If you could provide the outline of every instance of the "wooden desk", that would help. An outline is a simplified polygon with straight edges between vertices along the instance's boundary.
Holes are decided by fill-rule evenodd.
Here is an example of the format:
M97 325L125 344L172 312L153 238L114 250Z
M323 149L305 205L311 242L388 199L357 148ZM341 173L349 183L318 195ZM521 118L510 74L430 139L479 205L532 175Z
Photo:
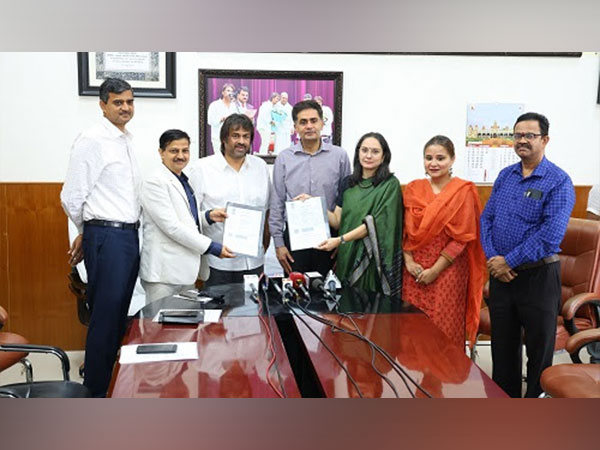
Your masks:
M479 368L466 356L463 349L452 345L448 339L423 313L402 313L398 314L369 314L353 317L363 334L387 351L406 371L410 376L434 397L507 397L505 393ZM339 357L357 383L364 397L395 397L391 388L371 367L372 352L369 346L355 337L339 332L332 332L331 328L303 315L308 324ZM357 391L334 358L298 318L293 318L325 397L358 397ZM401 397L411 396L400 377L381 356L377 355L375 362L377 369L391 380ZM340 324L340 315L321 315ZM418 398L426 396L408 382ZM342 323L348 329L354 328L346 318Z
M223 317L219 324L201 324L197 326L163 325L153 322L149 319L135 319L129 328L123 342L127 344L170 342L198 342L199 359L188 361L163 362L121 365L117 364L109 392L109 397L134 398L153 398L166 397L170 398L227 397L278 397L266 380L267 367L270 361L269 342L265 329L258 317ZM277 361L287 396L300 397L299 392L276 325L272 320ZM273 367L269 375L275 385L279 386L277 374Z

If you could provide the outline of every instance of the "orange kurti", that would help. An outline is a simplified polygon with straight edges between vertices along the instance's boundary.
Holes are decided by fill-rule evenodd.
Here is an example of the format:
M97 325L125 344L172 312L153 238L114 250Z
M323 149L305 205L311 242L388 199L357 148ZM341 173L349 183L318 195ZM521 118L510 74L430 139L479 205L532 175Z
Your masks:
M444 270L432 284L426 285L417 284L405 267L403 273L403 298L423 310L440 329L454 342L462 346L466 335L473 342L478 326L485 265L485 259L479 239L479 221L481 208L477 191L473 183L454 177L438 195L434 194L430 182L426 179L416 180L408 184L404 193L405 215L404 242L403 249L412 252L414 260L425 268L431 267L442 253L454 260L453 264Z

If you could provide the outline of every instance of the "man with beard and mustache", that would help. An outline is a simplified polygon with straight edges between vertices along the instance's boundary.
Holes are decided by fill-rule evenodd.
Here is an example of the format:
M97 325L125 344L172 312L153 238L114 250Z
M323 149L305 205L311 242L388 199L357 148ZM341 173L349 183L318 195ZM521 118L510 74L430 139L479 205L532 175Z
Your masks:
M518 118L514 127L514 148L521 161L502 170L494 184L492 192L481 217L481 238L490 276L490 295L488 301L491 316L493 380L512 397L521 397L522 357L522 339L524 335L527 356L527 386L526 397L536 397L541 394L540 377L543 370L552 364L558 311L561 305L561 281L558 254L575 200L574 187L569 176L545 157L545 148L549 140L549 123L546 117L537 113L525 113Z
M254 128L250 119L245 114L231 114L224 122L220 132L221 152L196 161L190 171L190 181L196 192L199 207L211 225L204 230L205 234L213 240L223 241L224 223L212 223L211 212L224 207L230 202L268 209L270 197L271 185L267 164L259 157L249 154L254 136ZM264 252L268 246L270 237L267 226L265 225L262 250L257 258L240 255L233 259L221 260L213 256L209 256L210 276L207 282L207 286L229 283L241 283L245 274L262 274L264 263Z
M140 269L140 279L145 291L147 303L194 288L195 281L199 278L206 281L209 274L207 255L211 255L217 258L231 258L235 256L228 248L202 234L204 228L208 228L209 222L223 221L225 217L224 209L216 209L206 216L199 215L197 203L194 192L183 169L187 166L189 159L190 138L184 131L173 129L164 132L159 139L159 154L163 164L144 181L141 197L143 212L143 240Z
M88 276L87 291L88 300L93 307L87 335L84 364L85 368L84 384L94 397L104 397L107 391L118 349L125 330L127 312L138 273L139 263L139 241L138 234L140 211L140 202L138 196L139 172L132 145L132 136L125 127L134 115L134 94L128 82L108 77L99 88L99 104L104 116L101 121L78 136L73 144L67 173L61 194L62 207L80 232L69 251L71 265L75 265L83 259Z

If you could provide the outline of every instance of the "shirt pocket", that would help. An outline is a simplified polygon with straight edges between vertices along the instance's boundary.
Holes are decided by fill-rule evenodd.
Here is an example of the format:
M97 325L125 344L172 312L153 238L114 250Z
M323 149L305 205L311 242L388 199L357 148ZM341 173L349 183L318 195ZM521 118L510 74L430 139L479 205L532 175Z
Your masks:
M542 209L543 203L541 199L526 198L520 200L517 204L517 210L516 212L518 216L528 223L536 223L540 221L542 216Z

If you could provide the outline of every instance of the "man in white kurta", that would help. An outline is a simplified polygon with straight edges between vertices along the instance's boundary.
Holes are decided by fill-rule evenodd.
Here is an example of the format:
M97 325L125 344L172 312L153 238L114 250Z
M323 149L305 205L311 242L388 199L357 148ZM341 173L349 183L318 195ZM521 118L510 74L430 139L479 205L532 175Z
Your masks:
M259 152L259 154L266 155L268 154L272 136L275 129L275 123L272 117L272 111L275 104L279 101L280 97L277 92L273 92L270 97L269 100L262 103L259 109L257 121L257 129L260 135L261 141Z
M261 158L249 154L254 134L254 128L249 118L241 114L235 114L228 117L223 125L221 136L223 152L200 159L193 163L189 173L190 181L195 191L202 215L210 215L211 211L225 207L228 202L263 208L267 212L270 199L271 182L267 165ZM242 283L244 274L259 274L263 271L264 259L264 252L269 241L268 228L265 221L265 232L263 238L263 247L257 257L238 255L232 259L225 260L209 255L210 276L207 283L208 286L228 283ZM214 223L202 231L212 240L219 241L223 239L224 223Z
M223 122L228 116L236 112L236 105L234 101L234 94L235 88L233 84L227 83L223 85L220 99L214 101L209 105L207 113L207 122L211 128L211 141L213 149L213 153L218 153L220 150L220 130Z
M291 146L291 137L294 131L294 127L292 117L292 107L288 101L288 96L287 92L282 92L280 101L273 107L280 112L281 119L277 124L275 135L275 140L274 153L277 154L281 151Z
M334 118L332 110L329 106L323 105L323 100L321 96L316 96L315 99L322 107L324 124L322 133L321 137L324 142L331 142L331 139L333 131L332 127Z

